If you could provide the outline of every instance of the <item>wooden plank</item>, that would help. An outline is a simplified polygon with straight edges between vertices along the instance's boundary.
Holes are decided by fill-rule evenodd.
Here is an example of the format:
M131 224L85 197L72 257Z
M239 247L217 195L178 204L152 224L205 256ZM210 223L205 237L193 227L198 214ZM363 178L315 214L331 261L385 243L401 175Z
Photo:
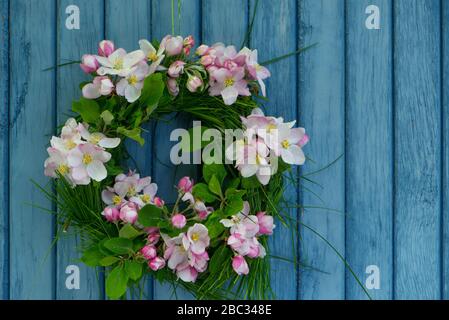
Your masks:
M442 14L442 18L441 22L442 26L441 30L442 34L441 60L442 66L442 128L443 132L442 137L442 195L443 199L442 204L442 219L440 222L442 226L442 256L441 258L443 262L442 279L442 298L447 300L449 297L449 225L449 191L448 187L449 175L449 129L447 120L449 116L449 32L449 3L442 1L442 6L441 10Z
M170 132L174 129L179 128L188 128L192 127L192 122L184 116L174 119L172 114L169 123L158 122L156 126L154 135L153 166L153 176L159 187L159 195L168 203L173 203L176 196L176 192L174 188L178 179L186 175L195 176L197 168L193 165L174 166L170 161L170 150L174 143L169 141ZM175 9L175 34L179 33L184 36L193 35L197 43L201 42L201 30L200 1L196 0L182 1L181 16L181 25L178 24L178 13ZM171 1L153 1L152 8L152 25L153 39L161 40L166 35L172 33L171 26ZM173 299L173 298L186 299L192 298L191 295L178 289L174 296L170 285L164 285L154 282L154 299ZM174 1L176 7L177 1Z
M258 48L259 58L261 62L295 51L297 47L297 39L296 35L297 23L296 15L297 7L296 1L291 0L282 2L260 1L253 28L250 46L254 49ZM290 121L297 118L297 68L296 57L292 57L269 66L272 76L266 82L269 102L265 104L268 115L281 116ZM272 269L272 287L278 299L297 299L297 273L293 264L273 259L271 263ZM278 221L276 230L270 241L270 254L290 259L295 259L292 235ZM286 190L285 195L290 202L297 203L298 197L296 187L291 187ZM297 219L297 209L287 209L283 213ZM250 15L252 15L256 1L250 1Z
M395 29L394 56L395 116L395 219L394 223L395 239L395 270L394 297L398 299L440 299L440 273L441 265L440 256L441 158L440 41L440 0L426 1L413 1L396 1L394 6L395 18L394 23Z
M366 268L371 265L378 266L380 273L380 289L370 290L370 295L375 299L392 299L393 285L393 139L392 42L392 2L387 0L374 1L368 0L350 0L347 4L346 22L347 38L347 59L346 132L346 199L347 203L346 240L346 258L360 279L364 282L367 276ZM346 285L346 299L367 299L366 295L347 270ZM365 11L369 5L375 5L379 8L381 16L381 25L379 30L365 28L365 21L368 16Z
M54 230L54 220L52 216L28 204L33 204L52 209L52 205L30 181L32 179L44 186L49 180L43 176L43 168L49 137L53 132L55 121L55 72L42 70L55 64L55 31L56 25L55 16L56 10L55 1L16 0L10 2L11 24L11 55L10 74L11 78L10 147L10 259L10 295L10 299L49 299L55 297L55 255L51 246Z
M103 15L98 13L103 13L103 0L79 0L75 2L68 0L60 0L58 4L57 21L58 19L57 58L58 64L67 62L80 60L81 56L88 53L96 54L98 44L103 38ZM93 269L79 262L80 254L76 249L80 240L69 230L68 234L63 234L57 245L57 275L56 298L68 300L81 299L101 299L103 295L103 277ZM57 125L64 124L70 113L72 101L77 100L82 96L79 84L92 78L83 73L78 64L58 68L57 75ZM80 11L80 30L70 30L66 28L66 7L76 4ZM80 290L68 289L65 283L67 275L65 272L68 265L75 265L79 267L80 273Z
M9 295L9 201L9 183L8 179L9 175L8 171L9 165L8 161L9 159L9 1L2 1L0 4L0 65L2 71L0 75L0 171L0 235L0 299L8 299Z
M244 40L248 25L248 1L236 0L229 0L225 2L221 0L210 0L208 1L203 1L202 13L203 39L204 42L210 45L219 42L229 45L235 45L238 49ZM232 23L229 22L232 16Z
M311 138L310 144L304 150L315 162L309 161L304 168L304 174L318 170L330 163L345 152L345 133L344 54L344 1L305 0L299 2L299 29L300 49L315 43L319 45L299 55L299 106L300 124L304 125ZM343 213L345 205L345 178L344 159L342 159L322 173L308 177L323 186L318 187L305 180L301 181L300 192L301 204L306 207L301 217L303 223L311 227L322 235L344 255L345 249L345 218ZM301 250L299 255L303 263L327 272L327 274L304 268L300 268L299 295L300 299L344 299L344 265L332 249L314 234L301 227ZM307 207L322 207L335 209L341 212L316 209ZM307 190L312 189L319 198ZM284 102L283 106L289 106Z
M118 0L105 0L105 34L107 39L114 41L116 47L121 47L130 52L139 49L139 40L144 39L151 40L151 1L143 0L126 1ZM147 125L143 128L147 130L143 135L146 144L142 147L137 143L133 141L127 142L127 148L132 158L129 162L129 168L133 170L137 169L142 176L150 176L152 168L152 139L151 135L152 125ZM145 285L144 298L152 299L153 295L153 286L152 281L150 278Z

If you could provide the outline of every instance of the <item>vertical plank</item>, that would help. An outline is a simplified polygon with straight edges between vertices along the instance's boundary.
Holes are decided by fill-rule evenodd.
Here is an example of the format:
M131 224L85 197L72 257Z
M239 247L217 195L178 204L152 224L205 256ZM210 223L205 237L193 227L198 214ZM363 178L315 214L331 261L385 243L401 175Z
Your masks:
M304 150L315 162L306 163L304 174L318 170L344 153L345 143L345 118L344 71L345 65L344 48L344 1L301 0L299 10L299 36L301 48L317 43L317 46L299 55L299 104L300 124L304 125L311 138L311 142ZM324 187L318 188L305 180L301 181L300 192L302 204L305 210L301 217L301 221L321 234L344 255L345 249L345 218L343 213L345 209L345 175L344 160L343 159L319 174L308 177ZM302 227L300 256L302 262L327 272L327 274L304 268L300 271L299 288L299 298L304 299L344 299L344 264L326 244L314 234ZM312 209L306 207L327 207L341 212ZM319 198L307 190L312 189Z
M169 141L170 132L174 129L179 128L188 128L192 127L192 122L184 116L174 119L172 114L169 123L158 122L156 126L154 136L153 164L154 179L158 183L160 196L168 203L173 203L176 196L176 192L174 188L178 179L185 175L195 176L196 170L196 166L191 165L175 166L170 162L170 150L174 143ZM175 35L179 29L182 36L193 35L197 43L201 43L201 15L200 0L190 0L188 1L181 1L182 5L181 12L181 25L178 24L178 13L175 9ZM161 40L166 35L171 33L171 1L153 1L152 8L152 25L153 39ZM171 299L175 297L182 299L186 299L191 298L191 295L178 289L176 296L173 296L171 287L167 285L163 285L155 282L154 287L154 299ZM174 1L176 7L177 1Z
M203 1L202 13L203 33L202 37L204 42L210 45L217 42L221 42L230 45L235 45L237 50L244 40L248 25L248 1L236 0L229 0L225 2L221 0L210 0L208 1ZM231 16L232 18L232 23L229 23Z
M88 53L96 53L98 42L103 39L103 0L59 0L57 18L58 23L57 52L57 64L80 60L82 55ZM84 299L102 299L102 276L97 274L95 270L79 262L80 254L75 248L79 245L79 241L69 229L69 234L63 234L57 245L57 277L56 298L65 300ZM83 73L78 64L58 68L57 73L57 125L64 124L71 110L72 101L77 100L82 95L78 84L91 78ZM80 11L80 30L70 30L66 28L66 8L70 5L77 5ZM75 265L79 267L80 273L80 290L67 289L65 282L67 275L65 271L68 265Z
M121 1L123 0L105 0L105 34L107 39L114 41L117 48L121 47L130 52L139 49L138 41L142 39L147 39L151 41L151 1L145 0ZM151 125L147 125L143 128L147 130L143 135L146 144L142 147L134 141L128 141L127 146L128 150L132 158L129 162L130 169L137 169L142 176L150 176L152 168L152 148ZM145 286L144 298L152 299L153 295L153 289L152 280L148 280L148 282Z
M9 190L8 173L9 146L8 142L9 138L9 1L2 1L0 4L0 67L2 71L0 75L0 191L0 275L0 299L8 299L9 295L9 228L9 211L8 206L9 202L8 195Z
M36 204L52 210L52 205L30 181L32 179L44 186L48 181L43 174L43 164L46 157L46 148L55 123L55 72L42 70L55 64L55 32L56 26L55 15L56 11L55 1L17 0L10 2L11 36L11 54L10 77L11 81L10 146L10 248L11 257L10 265L14 267L10 271L10 299L27 299L31 298L48 299L55 297L55 259L54 251L51 247L52 235L54 231L54 219L43 211L27 204Z
M441 221L443 234L442 235L442 274L442 298L448 300L449 298L449 209L449 191L448 187L449 175L449 128L447 124L447 120L449 116L449 31L449 6L447 2L443 1L441 3L442 20L441 18L442 30L442 45L441 49L442 67L442 108L442 130L443 134L442 147L442 189L443 204L442 211L442 219Z
M297 5L296 1L290 0L281 2L265 1L260 1L253 28L250 46L258 49L259 58L261 62L295 51L297 47L297 21L296 17ZM297 118L297 65L295 56L269 66L272 76L267 82L267 94L269 101L266 105L267 114L275 116L281 116L290 121ZM294 265L273 259L271 263L272 271L272 286L277 299L297 299L297 275ZM290 232L281 227L281 223L277 223L278 228L270 240L270 246L271 254L291 259L295 259L294 248ZM292 187L286 190L285 195L292 203L297 203L297 188ZM297 209L288 209L283 213L297 219ZM250 16L254 9L256 2L252 0L250 4Z
M371 265L378 266L380 273L380 289L369 291L373 299L391 299L393 283L393 137L392 46L392 1L350 0L347 4L346 22L347 36L347 71L346 162L346 194L348 215L346 225L346 258L356 273L362 280L367 277L366 268ZM370 5L378 6L381 16L381 30L370 30L365 27L365 9ZM346 298L351 299L366 299L367 297L350 273L346 271Z
M440 299L440 231L441 183L440 179L441 151L440 46L440 0L426 1L413 1L396 1L394 7L395 13L394 68L395 104L395 219L394 223L395 237L395 299Z

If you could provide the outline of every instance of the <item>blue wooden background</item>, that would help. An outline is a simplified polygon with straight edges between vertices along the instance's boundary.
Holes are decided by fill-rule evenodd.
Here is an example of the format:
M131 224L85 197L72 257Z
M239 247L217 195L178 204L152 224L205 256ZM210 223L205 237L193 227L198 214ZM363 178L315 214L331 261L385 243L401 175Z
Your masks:
M312 172L343 154L343 158L329 169L310 177L323 187L301 180L299 190L293 186L287 191L290 199L299 201L305 209L290 208L289 213L323 234L345 257L364 284L368 265L377 265L380 271L380 289L369 291L375 299L444 299L449 297L449 237L448 210L449 126L445 123L449 115L449 51L449 0L260 0L249 45L258 49L262 61L282 55L313 43L319 44L298 57L292 57L270 66L273 75L268 81L268 113L294 119L307 128L312 140L305 150L312 159L304 168L303 173ZM94 52L99 41L106 38L127 49L134 49L141 38L158 39L171 31L170 0L0 0L0 299L104 299L103 277L77 262L78 254L73 248L77 240L68 236L52 247L52 241L56 231L54 218L29 204L38 204L51 210L52 206L30 182L31 178L42 184L48 182L43 173L46 145L57 124L63 122L72 100L80 96L78 83L86 78L76 65L48 71L42 69L71 60L78 60L82 53ZM366 299L364 293L333 251L315 235L303 228L298 255L300 260L326 272L298 268L287 262L273 260L273 286L279 299ZM182 0L181 25L175 25L183 35L193 34L198 43L222 41L240 46L255 6L255 0ZM192 168L167 168L169 153L167 134L172 128L186 125L185 120L177 120L169 124L149 124L145 148L130 146L143 173L152 175L159 185L161 193L166 199L171 192L174 179L186 173L194 173ZM296 256L290 235L278 230L273 237L272 246L276 255L292 258ZM81 290L67 290L65 267L70 264L79 264L81 272ZM67 30L65 8L72 3L80 8L81 25L79 30ZM365 8L372 3L380 8L380 30L367 30ZM146 294L149 299L171 298L168 287L147 281ZM181 292L179 297L190 298Z

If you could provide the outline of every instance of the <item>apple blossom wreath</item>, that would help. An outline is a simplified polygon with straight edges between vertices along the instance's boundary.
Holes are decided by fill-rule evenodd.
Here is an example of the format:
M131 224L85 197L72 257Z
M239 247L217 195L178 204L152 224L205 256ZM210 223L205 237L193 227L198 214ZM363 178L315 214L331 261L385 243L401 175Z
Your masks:
M264 82L270 75L269 70L258 62L257 50L241 49L219 43L210 46L202 44L193 54L194 38L167 35L160 43L139 40L140 49L129 53L106 40L100 42L97 55L83 55L80 65L83 71L93 77L92 81L81 84L82 98L71 105L75 116L67 120L57 136L51 138L44 174L55 179L55 193L44 190L58 205L57 217L62 229L73 228L82 239L82 261L90 267L106 267L106 293L111 298L124 298L129 290L138 289L147 276L182 287L199 298L214 299L236 297L256 299L271 298L268 238L275 231L273 216L296 231L296 222L292 223L277 208L283 197L285 173L291 171L291 165L301 165L306 161L302 148L309 140L303 128L294 128L295 122L286 122L281 118L266 116L258 106L261 97L266 95ZM187 114L207 127L223 133L227 129L241 129L241 136L223 149L223 155L229 162L218 161L202 164L202 178L197 182L190 177L180 179L174 191L177 195L175 203L165 203L155 182L126 167L127 150L124 141L129 138L143 145L142 124L172 113Z

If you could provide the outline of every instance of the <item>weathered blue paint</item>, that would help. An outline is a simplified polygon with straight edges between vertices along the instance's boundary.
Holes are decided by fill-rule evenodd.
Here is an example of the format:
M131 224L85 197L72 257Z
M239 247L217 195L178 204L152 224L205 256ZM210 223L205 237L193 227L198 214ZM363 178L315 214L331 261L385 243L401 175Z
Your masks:
M398 299L439 299L441 295L440 217L441 213L441 126L440 5L439 0L425 1L396 1L394 8L394 66L395 140L395 184L394 241L395 245L394 268L394 297Z
M347 214L346 225L346 258L362 281L368 276L365 272L368 266L374 265L380 268L380 289L370 291L374 299L391 299L393 290L393 171L393 137L392 44L392 1L351 0L347 2L346 19L347 40L346 57L346 210ZM382 13L380 30L365 29L365 21L368 16L364 10L370 5L377 5ZM366 295L357 284L351 274L346 271L346 299L365 299Z
M444 0L371 0L292 0L272 1L260 0L250 46L259 50L260 62L317 42L317 46L300 55L269 66L273 76L267 81L268 101L265 105L267 113L298 120L311 136L311 143L304 149L316 163L309 162L300 173L312 172L344 153L344 158L325 171L309 177L322 185L323 189L301 180L299 194L294 186L288 189L288 198L307 207L301 216L300 210L290 209L286 213L319 231L345 256L362 282L366 280L365 270L369 264L380 267L381 287L369 292L376 299L448 298L449 242L447 181L449 164L448 129L448 31L449 6ZM159 39L171 32L171 1L143 0L3 0L0 4L0 297L16 299L99 299L104 298L102 278L99 284L93 271L76 262L75 239L64 239L51 249L51 242L55 231L54 218L27 203L55 209L28 180L33 179L42 185L48 182L41 172L49 137L64 119L72 100L80 96L78 83L87 77L75 65L45 72L41 70L67 60L77 60L84 52L95 52L98 41L105 37L128 50L136 49L140 38ZM273 287L278 298L323 299L366 299L364 293L332 251L314 235L302 227L299 255L302 262L330 273L321 273L307 269L295 270L294 264L273 260ZM219 42L241 46L256 0L182 0L181 26L175 13L175 33L194 34L197 44ZM129 148L142 174L151 175L159 185L159 194L168 202L173 201L175 182L184 175L196 175L195 166L170 166L168 136L173 128L191 126L191 121L178 119L168 124L162 122L147 126L146 145L142 148L131 142ZM273 254L292 259L296 254L290 236L279 223L272 244ZM70 291L65 288L65 267L72 263L80 265L82 289ZM81 11L81 30L65 29L65 7L70 4L78 5ZM170 288L148 280L146 296L151 299L169 299L173 297ZM365 29L366 7L375 4L381 9L380 30ZM309 208L317 206L332 208L342 213ZM192 298L179 289L177 298ZM313 189L324 203L305 189Z
M104 30L103 15L99 15L98 12L103 12L103 0L84 0L75 2L80 10L80 30L67 30L66 25L66 8L75 3L70 0L60 0L58 4L57 27L57 63L61 64L70 61L78 61L81 55L87 53L96 53L98 43L104 36ZM103 282L102 276L92 269L79 262L80 253L72 249L79 245L80 240L75 238L69 227L68 233L60 233L60 240L57 244L56 291L56 299L98 299L104 297L102 292ZM56 103L57 113L57 124L64 123L70 113L72 101L80 99L79 82L87 81L92 78L80 71L79 64L57 68L57 99ZM68 265L77 265L80 270L80 289L67 289L65 281L68 276L65 272Z
M300 1L299 12L300 22L299 47L303 48L317 42L316 47L307 51L299 57L299 105L298 105L300 125L305 127L311 138L311 142L304 150L316 162L308 162L301 173L306 175L331 162L344 153L345 143L345 81L344 72L345 68L344 1L319 1L307 0ZM345 253L345 219L344 215L345 207L345 178L344 161L340 161L320 174L307 177L324 187L318 187L306 180L301 180L301 203L305 207L301 219L303 223L313 228L325 237L343 254ZM324 273L304 268L301 272L298 291L300 299L344 299L344 266L333 251L321 239L303 227L301 231L301 247L300 256L302 262L326 272ZM328 207L337 211L322 210L314 207ZM320 198L309 192L305 188L312 189Z

